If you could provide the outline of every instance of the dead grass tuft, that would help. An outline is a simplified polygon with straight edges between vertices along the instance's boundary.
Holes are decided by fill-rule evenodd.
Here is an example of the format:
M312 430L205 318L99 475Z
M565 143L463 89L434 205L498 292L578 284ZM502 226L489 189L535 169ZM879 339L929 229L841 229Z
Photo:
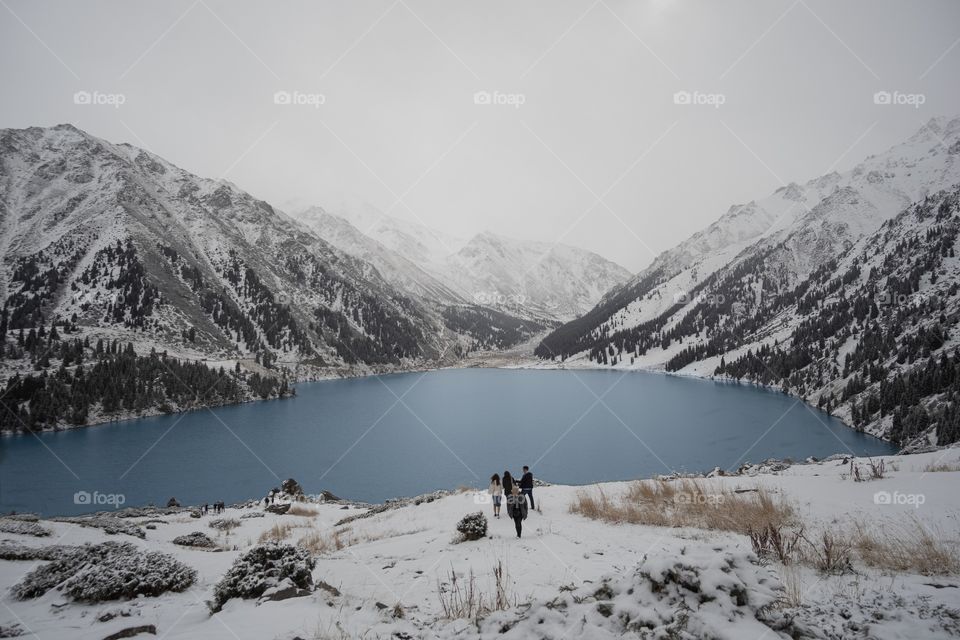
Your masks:
M299 516L313 518L317 516L319 512L315 507L300 503L293 503L285 515L292 516Z
M918 520L914 518L911 522L890 527L884 527L878 530L861 522L856 524L852 544L861 560L867 565L889 571L918 573L924 575L950 575L960 573L960 553L956 546L945 542L940 534L931 530Z
M948 463L930 462L924 469L924 473L945 472L955 472L960 471L960 463Z
M644 480L632 482L623 494L615 498L611 497L601 488L579 491L570 508L571 512L599 520L659 526L686 527L745 533L783 527L793 520L793 510L785 501L777 499L761 488L737 492L727 489L712 490L702 481L691 479L676 480Z

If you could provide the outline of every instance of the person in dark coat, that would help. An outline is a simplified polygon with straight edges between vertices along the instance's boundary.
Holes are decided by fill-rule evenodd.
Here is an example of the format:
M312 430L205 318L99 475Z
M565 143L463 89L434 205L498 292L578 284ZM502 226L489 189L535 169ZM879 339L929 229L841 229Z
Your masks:
M528 466L523 466L523 474L519 483L520 490L529 500L531 510L535 510L534 500L532 493L534 485L534 480L533 475L530 471Z
M517 536L519 539L521 537L523 520L526 519L528 512L526 497L520 491L519 487L514 485L511 492L507 497L507 515L514 520Z
M502 480L503 492L505 496L509 497L511 494L515 483L513 478L509 471L504 471Z

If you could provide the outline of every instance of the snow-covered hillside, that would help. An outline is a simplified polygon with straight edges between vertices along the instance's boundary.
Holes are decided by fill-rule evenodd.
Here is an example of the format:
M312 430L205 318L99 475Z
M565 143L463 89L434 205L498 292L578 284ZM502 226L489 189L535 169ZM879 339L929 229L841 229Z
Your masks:
M790 184L764 199L731 209L717 222L664 254L627 284L609 292L594 309L546 337L536 351L541 358L627 367L663 368L698 375L726 374L780 387L831 409L840 406L839 415L852 420L852 402L869 402L882 391L876 378L855 393L840 390L857 374L857 345L876 331L895 332L883 339L896 343L879 354L890 380L930 353L930 344L915 337L933 319L947 335L953 322L960 273L954 266L955 187L960 183L960 119L933 119L911 138L841 174L833 172L802 185ZM876 409L852 421L881 436L889 437L893 426L889 412ZM873 304L876 295L919 294L933 285L938 297L908 305ZM831 304L862 299L869 313L830 317ZM743 357L757 360L757 351L765 345L774 351L759 358L764 364L759 368L725 366ZM956 343L946 338L932 348L942 352ZM819 331L815 345L808 342L812 326Z
M960 632L956 593L958 531L960 452L950 449L928 454L853 461L854 468L884 465L883 478L859 482L850 477L851 461L841 457L811 464L746 466L739 474L698 479L702 500L756 502L763 497L786 511L778 533L788 547L798 530L803 539L780 560L764 538L707 526L613 523L571 512L583 495L604 496L613 505L636 489L632 483L608 483L590 487L551 486L534 489L540 510L530 512L519 540L509 518L494 519L483 492L442 492L385 508L330 502L296 502L287 515L265 512L262 501L232 506L216 516L183 510L128 510L90 519L40 520L0 517L0 627L7 635L78 640L128 637L131 629L169 639L324 638L659 638L770 639L949 638ZM458 541L455 526L462 516L481 510L488 518L487 534L476 541ZM249 553L260 542L278 541L289 559L260 569ZM228 574L247 579L232 590L246 589L248 598L230 597L215 614L207 604L230 593L222 579ZM96 548L101 560L77 566L62 559L75 557L77 545L114 545ZM665 508L676 516L705 508L677 500ZM649 485L668 491L685 481L675 479ZM145 595L125 598L124 590Z
M464 301L523 318L547 321L570 320L586 312L610 289L627 281L631 274L622 267L591 252L566 245L520 240L489 232L479 233L468 239L455 238L417 223L409 222L385 215L368 205L353 204L335 209L335 215L315 206L293 214L339 249L377 265L388 280L414 294L431 296L444 301Z

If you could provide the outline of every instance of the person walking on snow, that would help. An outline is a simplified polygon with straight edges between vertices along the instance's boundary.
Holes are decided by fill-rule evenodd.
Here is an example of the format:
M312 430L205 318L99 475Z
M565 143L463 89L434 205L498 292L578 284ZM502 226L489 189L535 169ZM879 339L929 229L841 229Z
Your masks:
M524 465L523 468L523 474L519 484L521 492L529 499L531 510L535 510L534 500L532 493L534 485L534 480L533 475L530 471L528 466Z
M502 482L503 490L503 494L508 497L512 494L515 483L512 476L509 471L504 471L503 476Z
M501 501L503 493L503 487L502 487L499 474L495 473L491 478L491 483L488 490L489 495L492 496L494 515L494 517L499 518L501 506Z
M517 536L520 539L522 530L522 521L527 518L528 511L526 498L520 491L519 487L514 485L511 492L507 497L507 515L514 520Z

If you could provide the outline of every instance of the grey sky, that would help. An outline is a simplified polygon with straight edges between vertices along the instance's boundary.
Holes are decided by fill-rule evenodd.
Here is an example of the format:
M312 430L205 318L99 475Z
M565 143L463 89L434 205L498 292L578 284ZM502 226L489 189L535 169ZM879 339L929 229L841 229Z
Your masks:
M344 197L364 200L401 218L416 220L461 235L485 229L520 237L564 242L592 249L636 271L662 251L720 216L730 204L763 196L785 181L808 179L835 165L842 170L906 137L932 116L960 114L960 2L918 2L782 0L745 2L601 1L464 2L409 0L365 2L249 2L210 0L158 2L51 2L0 0L0 128L70 122L103 138L141 145L200 175L225 178L284 209L306 204L335 205ZM875 105L872 95L879 90L924 95L924 105ZM123 94L122 106L74 104L75 91ZM677 91L723 94L722 106L674 104ZM303 94L323 94L324 105L274 104L275 91ZM522 105L474 103L477 91L521 94Z

